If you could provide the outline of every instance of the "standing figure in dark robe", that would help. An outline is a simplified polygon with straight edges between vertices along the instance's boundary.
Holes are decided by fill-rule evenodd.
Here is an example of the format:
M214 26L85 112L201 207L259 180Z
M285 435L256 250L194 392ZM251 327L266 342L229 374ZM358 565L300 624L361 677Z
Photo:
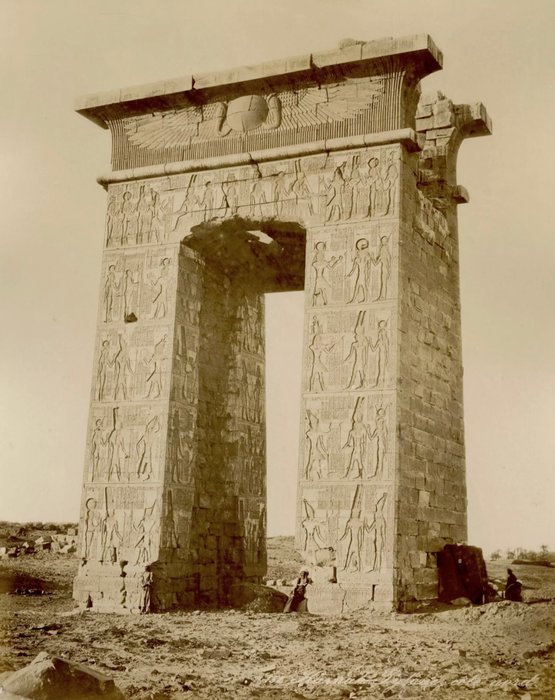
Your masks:
M297 612L307 612L306 594L306 588L308 584L312 583L312 579L310 578L308 569L303 567L300 571L296 584L287 601L284 608L284 613Z
M522 592L521 594L522 585L517 578L511 569L507 569L508 576L506 585L505 590L505 599L516 602L522 602Z

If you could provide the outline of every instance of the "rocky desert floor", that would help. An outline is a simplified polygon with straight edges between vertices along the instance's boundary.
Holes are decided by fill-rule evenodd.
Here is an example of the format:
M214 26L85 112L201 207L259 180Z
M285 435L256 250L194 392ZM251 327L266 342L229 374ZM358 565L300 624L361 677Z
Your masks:
M208 610L135 616L79 611L71 598L71 585L78 561L73 557L46 552L0 561L0 673L15 670L27 664L41 651L86 664L111 676L127 698L139 700L180 700L184 698L480 698L555 698L555 567L512 566L524 586L524 603L503 601L482 606L463 608L444 606L409 614L362 611L333 618L309 614L274 614L232 610ZM291 538L269 539L269 578L293 578L299 567ZM508 561L487 562L490 578L504 579ZM31 589L44 589L45 595L22 594Z

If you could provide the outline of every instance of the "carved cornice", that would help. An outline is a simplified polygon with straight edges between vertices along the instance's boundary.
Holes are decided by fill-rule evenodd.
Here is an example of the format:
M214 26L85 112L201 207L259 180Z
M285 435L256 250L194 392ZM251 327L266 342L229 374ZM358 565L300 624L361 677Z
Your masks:
M218 74L203 75L84 98L77 105L78 112L112 131L112 166L118 170L289 147L305 143L384 132L413 127L418 95L418 80L441 67L441 54L427 35L418 35L397 40L389 39L366 43L354 41L333 52L309 55Z

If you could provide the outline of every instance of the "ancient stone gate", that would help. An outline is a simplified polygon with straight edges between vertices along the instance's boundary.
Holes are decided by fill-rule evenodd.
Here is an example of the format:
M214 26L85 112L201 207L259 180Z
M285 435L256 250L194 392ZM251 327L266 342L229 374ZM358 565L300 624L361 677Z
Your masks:
M467 539L456 205L468 199L455 174L458 147L465 137L490 133L489 119L482 105L456 105L439 93L422 99L418 81L441 67L442 55L426 34L398 39L346 43L340 50L87 97L79 102L78 111L112 133L112 172L99 180L109 194L80 526L81 567L75 580L74 597L94 608L138 610L142 571L150 564L156 608L226 602L234 582L260 582L266 571L266 524L263 294L274 291L305 289L305 324L296 543L314 578L311 610L338 610L370 604L400 605L437 596L434 553L446 543Z

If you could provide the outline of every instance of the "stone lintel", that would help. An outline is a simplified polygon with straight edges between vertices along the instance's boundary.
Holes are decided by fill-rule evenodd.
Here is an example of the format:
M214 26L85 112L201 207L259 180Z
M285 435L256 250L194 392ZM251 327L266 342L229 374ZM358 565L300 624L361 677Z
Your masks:
M167 109L175 105L177 100L182 104L197 104L205 99L211 91L221 91L227 87L238 89L242 85L260 82L270 84L293 82L299 87L304 83L324 82L331 71L345 75L360 66L385 59L396 57L411 65L419 78L441 69L443 59L442 54L428 34L420 34L397 38L389 37L368 42L355 42L331 51L308 54L225 71L193 75L83 96L76 101L74 110L103 128L108 128L107 116L115 110L121 113L141 111L141 108L151 111Z
M183 161L110 172L98 177L97 182L105 188L111 184L180 174L243 165L251 165L255 166L259 163L287 158L292 159L315 154L366 147L401 143L410 152L420 151L424 143L423 138L412 129L407 128L392 131L333 139L246 153L241 153L204 159Z

